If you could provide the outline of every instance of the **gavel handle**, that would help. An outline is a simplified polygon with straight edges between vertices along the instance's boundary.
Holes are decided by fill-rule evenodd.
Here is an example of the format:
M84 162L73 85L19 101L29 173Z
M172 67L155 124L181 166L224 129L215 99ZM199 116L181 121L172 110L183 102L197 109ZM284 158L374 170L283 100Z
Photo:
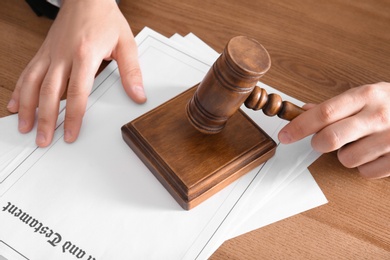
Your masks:
M298 106L288 101L283 101L282 103L282 107L278 114L276 115L281 118L290 121L305 111L305 110Z
M281 118L290 121L305 111L305 110L298 106L288 101L282 101L282 98L276 94L270 94L269 96L265 90L257 86L256 85L252 93L248 97L245 102L246 107L254 110L258 110L262 109L264 114L268 116L273 116L277 115Z

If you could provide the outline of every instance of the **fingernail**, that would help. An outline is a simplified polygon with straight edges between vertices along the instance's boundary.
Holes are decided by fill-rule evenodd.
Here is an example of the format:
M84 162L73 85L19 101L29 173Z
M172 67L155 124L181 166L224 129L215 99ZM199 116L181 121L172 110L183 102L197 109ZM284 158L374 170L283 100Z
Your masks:
M288 132L283 131L279 133L279 141L282 143L287 144L291 142L291 137Z
M11 99L8 104L7 107L8 109L13 108L16 102L14 99Z
M18 128L20 132L24 132L26 128L27 124L27 122L23 119L19 119L18 124Z
M136 93L138 97L143 98L143 99L146 98L145 91L144 93L144 88L141 86L134 86L133 89L135 93Z
M65 130L64 137L65 142L71 142L72 140L72 134L70 130Z
M39 145L44 145L46 142L46 138L43 132L38 132L36 138L36 143Z

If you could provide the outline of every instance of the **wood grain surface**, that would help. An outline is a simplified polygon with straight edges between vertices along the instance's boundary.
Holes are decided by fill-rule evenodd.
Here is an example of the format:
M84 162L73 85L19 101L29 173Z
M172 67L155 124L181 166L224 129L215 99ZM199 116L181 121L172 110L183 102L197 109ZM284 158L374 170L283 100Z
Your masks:
M168 37L176 32L183 35L193 32L220 53L228 40L237 35L245 35L256 39L269 51L272 61L272 67L262 79L263 82L305 102L320 102L353 87L368 83L390 80L390 0L365 1L331 0L324 1L300 0L240 0L208 1L192 0L184 1L162 0L156 1L122 0L120 6L135 35L146 25ZM309 169L328 199L328 204L248 233L227 241L214 253L212 259L390 259L390 178L372 181L360 178L355 169L346 169L338 162L336 153L322 155ZM0 5L0 116L9 115L6 106L19 75L42 43L52 21L35 15L23 0L1 0Z

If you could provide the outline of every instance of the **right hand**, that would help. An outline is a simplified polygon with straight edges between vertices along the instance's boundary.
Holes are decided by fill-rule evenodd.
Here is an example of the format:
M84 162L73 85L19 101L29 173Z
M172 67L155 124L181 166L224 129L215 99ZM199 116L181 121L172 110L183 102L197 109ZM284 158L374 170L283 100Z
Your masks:
M351 89L318 105L308 105L304 107L307 110L293 120L282 129L279 134L279 139L283 144L291 143L313 134L312 143L312 147L317 151L324 153L338 150L338 157L340 162L345 166L349 168L357 167L361 175L364 177L372 179L390 176L390 83L381 82L381 83L365 85Z

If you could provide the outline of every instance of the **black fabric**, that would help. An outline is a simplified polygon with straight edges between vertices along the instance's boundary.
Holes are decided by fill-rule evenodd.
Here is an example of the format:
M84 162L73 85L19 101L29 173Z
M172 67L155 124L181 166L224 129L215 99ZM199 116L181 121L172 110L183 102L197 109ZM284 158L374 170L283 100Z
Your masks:
M59 10L59 8L49 3L45 0L26 0L26 1L37 15L40 16L45 16L51 19L55 19Z
M26 0L26 1L37 15L40 16L45 16L51 19L55 19L58 13L59 9L59 8L49 3L45 0ZM116 0L116 1L119 5L120 0Z

